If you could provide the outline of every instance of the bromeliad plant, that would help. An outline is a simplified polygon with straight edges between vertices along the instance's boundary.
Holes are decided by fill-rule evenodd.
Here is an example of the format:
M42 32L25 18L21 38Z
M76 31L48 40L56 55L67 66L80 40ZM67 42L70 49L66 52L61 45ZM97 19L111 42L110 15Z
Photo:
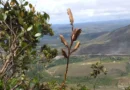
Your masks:
M73 49L73 45L76 40L77 40L81 32L81 29L76 28L75 30L74 28L74 24L73 26L74 22L74 19L72 13L70 9L67 9L67 12L69 16L70 22L71 27L72 25L72 31L70 44L68 44L68 43L64 37L63 35L60 35L61 42L63 43L66 49L67 50L63 49L60 51L62 51L62 55L65 56L63 57L67 59L66 70L64 76L64 80L62 84L60 89L62 90L64 88L67 77L69 62L71 54L75 52L79 47L80 46L80 42L78 41L74 47Z

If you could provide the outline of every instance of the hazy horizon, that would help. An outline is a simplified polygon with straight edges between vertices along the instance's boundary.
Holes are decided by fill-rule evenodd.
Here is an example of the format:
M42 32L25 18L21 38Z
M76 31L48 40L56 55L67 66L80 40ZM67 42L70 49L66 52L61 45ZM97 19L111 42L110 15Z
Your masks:
M81 22L77 22L73 24L79 24L92 23L100 23L105 22L118 21L130 21L130 19L116 19L114 20L107 20L95 21L91 21ZM69 20L68 23L54 23L51 25L70 25Z

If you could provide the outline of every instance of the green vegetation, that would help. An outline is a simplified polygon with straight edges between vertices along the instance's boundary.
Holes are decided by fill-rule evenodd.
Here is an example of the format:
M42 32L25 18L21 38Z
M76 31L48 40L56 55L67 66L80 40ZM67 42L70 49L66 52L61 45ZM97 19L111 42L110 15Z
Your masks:
M4 88L4 90L11 90L23 88L24 89L29 90L30 87L28 87L31 79L28 77L26 77L25 72L28 70L30 70L29 65L35 62L36 63L37 61L37 63L44 57L46 61L50 59L55 57L57 55L57 51L56 49L52 49L46 45L42 45L40 49L41 50L37 50L37 44L39 41L39 39L45 35L49 35L52 36L53 34L53 32L51 28L51 25L47 22L49 19L50 18L48 14L44 12L44 13L39 12L35 11L35 7L31 4L28 2L24 0L10 0L4 1L0 0L0 53L1 51L0 58L0 67L1 65L0 72L0 78L2 83L0 87ZM43 86L41 85L37 85L37 83L34 83L34 88L41 88ZM27 6L28 8L28 9L26 8ZM27 82L29 83L25 83L26 82Z
M56 59L52 60L52 63L51 63L46 67L49 68L60 65L65 65L66 63L66 59L64 58L60 58L62 59L54 60ZM68 63L72 64L70 63L75 63L80 62L85 60L85 57L80 57L82 56L76 57L78 56L74 56L70 57L70 62Z
M62 54L65 58L56 59L52 59L58 54L57 50L46 45L39 43L40 39L45 37L45 35L52 36L54 35L51 26L48 22L50 18L46 12L37 12L32 4L24 0L8 0L4 1L0 0L0 90L88 90L93 89L102 90L102 88L106 87L108 88L113 87L117 88L115 90L120 88L120 86L123 86L122 83L125 84L129 83L130 67L129 56L121 56L117 55L115 56L107 55L85 55L87 56L75 55L71 56L77 50L82 42L86 43L87 41L84 42L84 40L80 42L76 41L80 35L82 29L74 28L74 19L72 13L69 8L67 13L68 13L70 21L72 32L70 40L66 34L60 35L61 42L57 41L61 43L66 47L61 50L60 54ZM125 40L129 39L129 34L124 33L121 36L120 32L122 32L123 28L118 31L111 32L111 36L108 32L99 32L91 34L92 35L83 33L79 39L82 39L82 37L85 37L92 42L86 45L94 44L98 43L99 47L97 50L101 49L99 44L109 46L111 44L115 46L117 42L114 41L120 39ZM90 51L95 54L93 47L95 48L96 44L88 50L84 48L85 53ZM99 36L105 34L105 36L108 36L103 39ZM125 32L127 32L130 26L127 26ZM118 32L119 38L114 37ZM126 90L129 90L128 84L127 86L125 86ZM62 46L60 43L59 46L55 46L56 48L60 46L59 50ZM91 39L97 38L95 41ZM118 42L118 43L122 45L122 42ZM109 42L105 42L106 39ZM124 38L125 34L127 38L125 36ZM50 42L52 41L47 41Z

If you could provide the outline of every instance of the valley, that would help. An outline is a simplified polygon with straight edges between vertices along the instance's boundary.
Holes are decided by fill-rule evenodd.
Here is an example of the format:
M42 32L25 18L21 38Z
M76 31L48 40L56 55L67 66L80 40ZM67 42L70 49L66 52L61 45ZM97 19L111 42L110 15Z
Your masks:
M93 88L93 84L95 80L94 78L90 76L91 72L92 72L91 65L97 63L95 62L100 62L103 64L107 71L107 73L106 75L102 74L98 76L96 88L96 90L102 90L105 88L109 90L124 90L119 86L125 87L127 87L123 85L126 84L128 87L129 82L128 82L130 78L130 64L129 59L130 61L130 56L123 56L117 55L119 56L110 55L106 56L96 55L82 55L78 56L72 56L70 59L69 69L68 73L68 77L66 82L68 87L78 87L75 85L81 84L86 86L90 88ZM41 77L41 74L39 78L39 79L43 78L41 79L44 81L49 81L51 82L53 80L55 82L61 83L63 79L66 65L66 60L64 58L53 60L48 64L44 70L44 71L41 71L40 67L42 67L42 64L40 64L38 65L39 69L37 69L37 71L41 72L45 72L44 73L45 76ZM122 80L126 80L123 82L121 82L122 84L120 85L120 82ZM35 77L34 75L30 77Z
M76 24L75 27L82 27L82 32L79 38L79 40L81 43L80 51L79 49L75 54L77 55L94 54L115 54L113 55L124 54L129 55L130 53L130 45L129 40L130 40L129 36L130 30L130 20L120 20L116 21L111 21L87 23L80 24ZM52 47L56 48L58 47L59 52L62 47L62 43L60 43L59 34L63 34L66 39L68 40L70 37L70 30L71 32L69 25L60 25L58 28L58 25L54 25L52 26L55 32L55 35L51 37L46 37L42 38L40 43L38 44L40 45L47 44L52 46Z
M98 77L96 90L123 90L124 87L127 87L129 82L126 80L130 79L130 51L130 36L129 38L130 32L130 20L119 20L117 21L96 22L77 24L75 24L75 27L82 27L82 32L80 37L79 38L80 43L81 41L81 46L79 50L71 57L69 66L68 77L67 82L68 86L77 87L76 85L80 83L80 84L85 85L90 88L93 88L94 78L91 77L90 74L92 72L91 65L96 63L97 62L101 62L104 66L108 72L107 71L107 76L102 74ZM61 43L59 38L59 34L63 34L66 39L69 40L70 36L70 29L69 25L60 25L58 28L58 25L54 25L52 26L56 34L52 37L46 37L46 35L44 39L41 39L41 43L38 45L47 44L48 44L55 48L59 49L59 56L60 58L52 60L51 63L47 64L45 71L48 76L48 73L51 81L50 77L59 82L62 82L64 73L65 71L66 64L66 60L62 57L60 57L61 55L60 49L63 47L62 43ZM125 80L121 84L119 83L121 79ZM48 80L47 78L44 80ZM126 84L126 86L123 85Z

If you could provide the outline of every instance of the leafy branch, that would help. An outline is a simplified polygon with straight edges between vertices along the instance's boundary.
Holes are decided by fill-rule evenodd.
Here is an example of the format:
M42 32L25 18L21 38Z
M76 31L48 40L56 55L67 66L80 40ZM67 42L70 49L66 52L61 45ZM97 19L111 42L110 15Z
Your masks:
M91 67L93 70L93 72L91 72L91 76L95 78L95 83L94 81L93 89L95 90L97 82L98 76L102 73L106 75L107 73L107 71L103 64L101 62L97 62L97 63L91 65Z
M48 14L44 12L43 13L39 12L36 11L34 6L32 4L25 0L0 0L0 61L1 65L0 70L0 78L2 81L7 81L4 79L5 76L7 76L8 80L13 77L15 78L17 76L16 73L19 75L24 73L28 68L29 70L29 64L36 60L38 56L36 55L43 55L48 59L54 58L57 54L57 50L56 49L52 49L49 47L44 47L46 48L41 47L41 52L37 52L39 51L37 48L37 43L39 43L39 39L45 35L50 35L50 36L54 35L53 31L50 24L48 22L49 18L50 18ZM5 83L5 87L6 85L7 82ZM25 7L29 7L28 9Z

